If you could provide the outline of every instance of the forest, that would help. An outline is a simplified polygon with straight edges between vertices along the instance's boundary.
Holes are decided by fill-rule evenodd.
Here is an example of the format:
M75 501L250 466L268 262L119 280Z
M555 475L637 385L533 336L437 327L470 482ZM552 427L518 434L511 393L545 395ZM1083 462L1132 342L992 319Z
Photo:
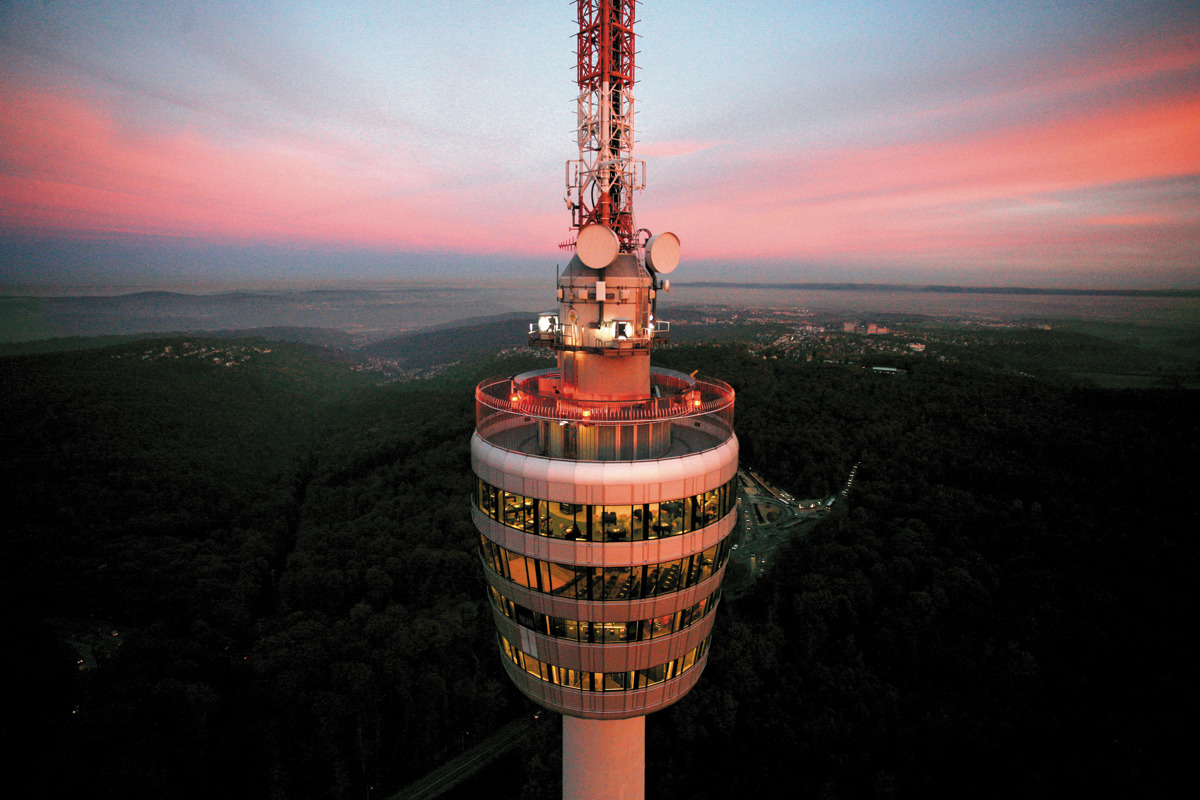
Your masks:
M97 797L386 797L533 707L507 683L496 648L469 509L473 385L489 374L510 374L544 361L525 356L478 356L429 380L380 384L351 369L345 352L298 343L171 337L73 351L0 357L0 469L4 483L3 604L16 690L30 700L8 716L19 742L16 758L42 787ZM1111 389L1005 371L992 363L911 361L898 374L765 357L735 342L673 346L655 354L660 366L718 376L735 387L741 460L800 498L831 495L858 463L855 487L810 534L791 540L751 592L720 606L708 668L691 696L648 720L647 796L658 798L797 795L830 798L1057 796L1067 791L1103 797L1166 796L1184 772L1188 725L1200 703L1182 629L1193 616L1200 476L1200 407L1197 391L1177 388ZM559 796L557 728L541 723L522 746L476 779L492 791L536 799Z

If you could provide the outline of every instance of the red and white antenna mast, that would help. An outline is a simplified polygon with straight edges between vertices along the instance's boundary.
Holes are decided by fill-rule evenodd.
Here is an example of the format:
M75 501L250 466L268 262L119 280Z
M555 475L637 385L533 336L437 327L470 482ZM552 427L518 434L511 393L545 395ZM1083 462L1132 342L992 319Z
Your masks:
M567 202L572 212L572 228L577 231L591 224L603 225L617 235L622 252L632 252L640 246L633 219L633 192L645 187L645 162L633 159L634 117L635 36L633 30L637 0L577 0L579 31L577 38L577 82L579 88L577 122L578 159L567 162Z
M504 669L521 692L543 707L563 714L563 797L567 800L643 800L646 715L676 703L693 687L706 663L714 615L737 521L737 439L733 431L733 390L721 381L651 367L651 349L669 340L669 323L657 317L657 298L680 259L680 240L668 230L653 236L633 223L632 195L644 185L645 165L633 158L634 0L578 0L578 159L568 162L567 185L575 238L562 246L575 252L557 275L557 308L541 314L529 332L529 345L555 350L557 366L485 381L476 388L477 427L471 445L475 487L472 516L476 524Z

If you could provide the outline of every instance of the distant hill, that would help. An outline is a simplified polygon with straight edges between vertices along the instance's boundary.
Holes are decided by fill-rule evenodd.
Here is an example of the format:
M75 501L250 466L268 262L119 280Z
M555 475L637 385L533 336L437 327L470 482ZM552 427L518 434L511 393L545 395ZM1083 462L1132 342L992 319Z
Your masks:
M453 323L447 326L402 335L365 346L358 351L361 355L392 360L407 369L447 363L509 347L526 344L530 315L523 313L510 313L502 315Z
M346 350L352 350L359 341L353 334L344 331L328 328L281 326L271 326L234 330L206 331L199 335L214 338L232 338L259 337L273 341L290 342Z
M348 351L358 344L358 339L351 334L336 329L280 326L256 328L194 331L173 331L150 333L138 333L104 336L81 336L59 337L16 342L0 342L0 356L64 352L100 348L152 339L188 337L211 339L238 339L259 338L271 341L296 343Z

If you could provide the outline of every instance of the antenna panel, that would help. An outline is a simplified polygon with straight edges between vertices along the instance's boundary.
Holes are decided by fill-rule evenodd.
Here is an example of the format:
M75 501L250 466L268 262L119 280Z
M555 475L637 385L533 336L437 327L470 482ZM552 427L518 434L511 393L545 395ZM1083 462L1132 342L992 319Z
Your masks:
M612 263L619 253L620 241L616 233L604 225L594 224L583 227L579 232L576 244L576 252L583 264L592 269L602 269Z
M678 238L674 233L665 232L651 237L646 246L645 257L647 266L655 272L661 274L667 274L674 270L680 261L680 243Z

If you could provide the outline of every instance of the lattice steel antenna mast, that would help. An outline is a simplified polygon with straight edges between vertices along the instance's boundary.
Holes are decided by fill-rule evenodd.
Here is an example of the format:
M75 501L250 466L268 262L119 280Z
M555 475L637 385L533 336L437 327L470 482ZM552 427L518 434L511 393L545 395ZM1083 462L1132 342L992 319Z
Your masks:
M633 159L634 127L635 35L633 29L637 0L579 0L577 4L579 27L577 38L577 137L580 157L567 163L568 202L572 211L572 227L577 230L592 224L602 225L615 232L625 253L638 248L633 215L633 193L645 185L645 162Z

